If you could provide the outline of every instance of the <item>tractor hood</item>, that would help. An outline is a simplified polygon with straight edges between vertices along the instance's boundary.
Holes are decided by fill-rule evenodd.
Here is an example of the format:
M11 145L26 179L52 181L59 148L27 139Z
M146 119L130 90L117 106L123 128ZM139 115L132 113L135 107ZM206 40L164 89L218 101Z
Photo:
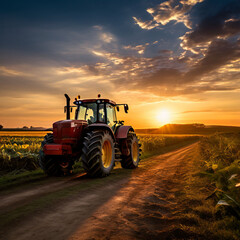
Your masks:
M81 120L63 120L53 123L53 131L54 143L69 144L74 144L78 142L79 141L82 134L81 134L83 130L87 125L87 121Z

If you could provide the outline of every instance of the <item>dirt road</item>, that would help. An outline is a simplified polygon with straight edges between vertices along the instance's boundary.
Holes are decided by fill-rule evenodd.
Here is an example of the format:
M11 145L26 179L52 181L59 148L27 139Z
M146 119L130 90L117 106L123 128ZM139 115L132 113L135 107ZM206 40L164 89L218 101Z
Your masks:
M197 143L191 145L169 153L149 158L143 161L138 169L134 170L128 170L120 169L107 178L95 180L87 178L83 175L79 177L71 178L66 179L39 186L19 192L13 193L0 197L0 213L6 216L19 214L18 220L10 221L0 232L0 239L13 240L25 240L32 239L36 240L51 239L69 239L73 240L88 239L192 239L196 238L189 233L181 229L181 225L187 221L181 214L187 203L183 202L181 197L184 193L185 181L188 178L189 170L192 167L193 157L196 151ZM60 200L53 204L49 195L54 192L59 197L60 195ZM36 208L36 206L43 197L45 203ZM21 217L20 210L30 212ZM72 189L71 194L66 194L68 188ZM64 189L66 197L62 197ZM45 204L49 197L49 205ZM84 185L88 187L81 187Z

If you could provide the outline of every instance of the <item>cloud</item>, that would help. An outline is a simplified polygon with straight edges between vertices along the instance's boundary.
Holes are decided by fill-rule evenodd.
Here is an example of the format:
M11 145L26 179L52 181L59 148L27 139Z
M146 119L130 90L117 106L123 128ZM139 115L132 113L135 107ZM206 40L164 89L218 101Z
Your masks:
M68 92L74 92L78 91L85 92L90 88L95 89L102 89L101 92L108 91L105 89L117 89L124 92L126 89L133 92L142 92L159 97L170 97L191 95L205 92L228 91L234 91L239 89L240 85L240 79L238 70L240 54L239 40L233 41L218 39L210 44L206 53L203 57L196 60L191 64L187 65L183 62L179 61L179 57L174 57L174 53L170 50L161 50L157 56L152 57L132 56L126 56L119 53L92 50L92 54L99 58L97 63L89 64L75 64L75 66L59 66L55 67L51 66L42 68L28 69L29 76L21 76L0 74L1 93L6 97L9 93L14 95L23 96L26 94L37 94L44 93L50 95L62 94L63 89ZM135 46L129 46L129 49L133 48L136 52ZM19 69L15 68L15 72L21 72Z
M181 22L188 28L191 28L191 24L189 20L188 13L192 8L192 7L198 3L202 2L203 0L169 0L160 4L155 7L147 9L146 11L152 16L153 20L143 21L135 17L133 17L133 18L138 25L143 29L145 29L149 30L160 26L165 25L172 21L174 21L178 23Z
M145 43L145 44L134 46L129 45L125 46L123 46L123 49L127 49L137 51L139 55L140 54L144 54L144 52L147 46L149 46L149 43ZM152 44L155 44L159 41L156 41Z
M237 64L240 57L240 40L235 41L233 40L215 39L208 47L204 55L201 57L193 55L190 60L181 61L178 56L174 57L173 51L165 49L159 51L159 55L154 57L147 57L125 56L120 54L103 52L94 52L94 54L102 57L106 62L101 62L90 67L101 76L108 76L109 81L115 84L119 89L123 90L127 87L131 91L142 91L155 94L159 96L177 96L204 92L229 91L234 91L240 88L240 82ZM146 46L144 45L136 46L125 46L126 49L131 49L136 51ZM186 52L182 57L187 58Z
M233 36L238 35L240 32L240 3L236 1L229 1L224 5L214 14L209 15L205 16L196 24L192 31L187 32L182 38L181 36L182 42L181 46L186 50L190 50L196 53L200 52L196 49L207 48L211 41L218 39L226 39Z
M150 30L154 28L159 26L159 25L158 23L154 23L154 22L153 20L147 21L142 21L136 17L133 17L134 20L137 25L143 29Z
M12 95L20 97L26 96L24 95L29 94L34 94L39 93L52 95L50 94L56 94L60 88L53 87L52 88L51 83L47 82L33 80L32 78L19 76L0 76L0 81L1 91L0 89L1 96L7 96Z
M0 66L0 75L7 76L26 76L29 74L19 71L15 70L11 68L9 68L5 66Z
M102 32L100 35L100 39L107 43L110 43L115 40L114 36L111 34L110 33Z
M147 21L134 17L134 22L144 29L167 28L172 26L165 26L170 22L183 23L190 28L190 21L192 29L182 37L182 46L185 51L180 48L176 51L180 42L165 44L162 37L165 33L154 31L156 35L135 41L131 38L127 38L120 42L120 36L117 36L101 23L82 28L80 32L74 28L63 27L49 28L32 28L24 29L17 42L14 40L4 43L0 49L1 61L7 63L0 68L0 76L3 94L9 89L10 93L18 92L23 94L38 93L55 94L65 88L86 91L90 85L95 89L101 89L106 85L106 89L118 87L122 91L132 91L145 92L157 96L176 96L213 91L233 91L239 88L239 78L236 61L239 57L239 42L236 38L239 30L239 20L237 16L237 8L233 9L231 0L229 8L216 8L213 15L209 15L204 11L198 11L201 6L210 1L194 0L169 0L147 10L152 19ZM191 17L192 11L199 12L196 18ZM24 71L21 62L28 66ZM23 76L22 72L28 72L29 76ZM6 60L10 55L10 61L13 67ZM32 35L31 41L26 36ZM194 54L188 51L194 49ZM143 40L149 43L142 44ZM35 67L40 64L39 70ZM8 39L14 39L12 35ZM18 63L17 66L12 59ZM137 31L142 33L146 31Z
M200 78L205 74L215 70L222 66L223 66L235 60L240 58L240 40L233 42L228 41L219 39L214 41L210 44L208 49L204 58L201 59L198 63L194 65L190 71L186 74L186 80L189 81L193 81L193 79Z

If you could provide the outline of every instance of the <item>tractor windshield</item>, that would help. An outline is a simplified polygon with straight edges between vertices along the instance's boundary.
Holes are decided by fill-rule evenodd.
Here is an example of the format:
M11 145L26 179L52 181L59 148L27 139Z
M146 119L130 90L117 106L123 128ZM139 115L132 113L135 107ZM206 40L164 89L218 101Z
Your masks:
M76 114L76 119L79 120L85 120L90 124L97 122L97 120L99 121L100 122L104 122L105 120L104 108L104 104L99 104L99 114L98 119L97 118L97 104L95 103L82 103L78 108Z

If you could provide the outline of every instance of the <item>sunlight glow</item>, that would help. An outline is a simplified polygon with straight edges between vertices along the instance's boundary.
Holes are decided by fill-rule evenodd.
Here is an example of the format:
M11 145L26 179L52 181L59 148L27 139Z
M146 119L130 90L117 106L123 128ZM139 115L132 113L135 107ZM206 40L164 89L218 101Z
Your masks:
M171 122L171 115L169 111L170 110L164 109L160 110L160 111L157 116L158 121L162 124L160 125L164 125L167 124Z

